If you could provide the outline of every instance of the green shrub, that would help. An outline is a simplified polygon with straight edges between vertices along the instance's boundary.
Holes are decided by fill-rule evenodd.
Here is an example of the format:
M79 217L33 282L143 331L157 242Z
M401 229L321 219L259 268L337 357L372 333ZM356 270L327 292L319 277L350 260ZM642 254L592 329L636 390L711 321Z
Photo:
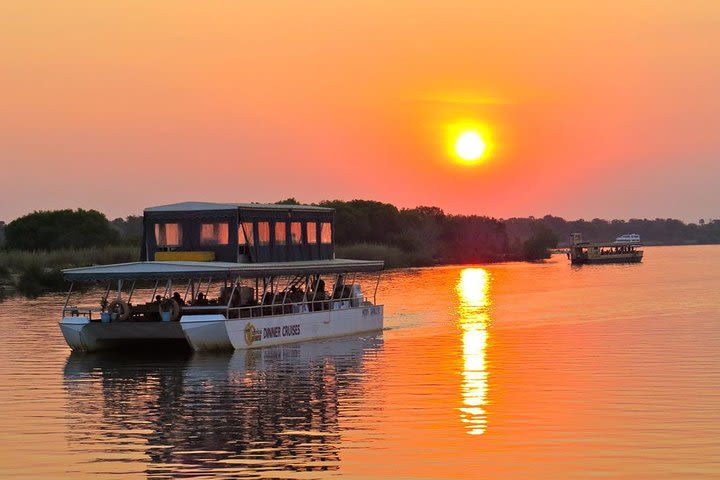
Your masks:
M60 270L54 269L44 269L35 266L23 272L20 276L17 287L17 291L28 297L34 298L47 291L60 291L64 290L66 285Z

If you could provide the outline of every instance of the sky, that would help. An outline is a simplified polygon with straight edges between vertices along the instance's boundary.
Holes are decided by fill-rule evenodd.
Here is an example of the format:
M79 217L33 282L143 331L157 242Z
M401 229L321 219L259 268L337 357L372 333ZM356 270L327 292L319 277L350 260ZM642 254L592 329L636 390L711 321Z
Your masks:
M492 215L500 218L552 214L570 218L720 218L716 192L720 182L720 3L716 0L675 1L651 0L592 2L569 0L482 2L475 0L314 1L160 0L126 1L25 0L0 2L0 216L5 222L35 209L96 208L112 218L140 213L144 207L181 201L264 202L294 197L303 202L360 198L393 203L401 208L432 204L452 213ZM478 125L488 149L480 162L462 165L447 151L448 137L456 125Z

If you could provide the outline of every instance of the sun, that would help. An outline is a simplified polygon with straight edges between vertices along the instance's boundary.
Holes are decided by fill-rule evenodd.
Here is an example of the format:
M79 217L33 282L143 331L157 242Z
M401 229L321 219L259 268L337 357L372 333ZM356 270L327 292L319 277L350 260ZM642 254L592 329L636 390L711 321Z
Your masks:
M481 159L486 149L486 143L478 132L474 130L467 130L460 133L457 137L455 141L454 147L456 155L461 159L466 161L473 162Z
M496 154L497 144L494 131L489 124L470 118L461 118L446 124L444 128L444 142L446 155L457 164L468 167L475 167L485 162L490 158L494 158Z

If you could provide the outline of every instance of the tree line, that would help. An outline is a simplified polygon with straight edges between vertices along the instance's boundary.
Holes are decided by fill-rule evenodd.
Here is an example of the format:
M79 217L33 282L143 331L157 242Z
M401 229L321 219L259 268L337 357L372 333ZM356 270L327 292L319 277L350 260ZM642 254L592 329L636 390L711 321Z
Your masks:
M675 219L581 220L568 221L554 216L500 219L476 215L452 215L436 207L398 208L391 204L368 200L322 201L317 205L335 208L335 237L339 256L346 253L357 258L385 258L390 266L417 266L444 263L466 263L511 260L535 260L549 257L549 249L567 244L570 233L581 232L586 240L607 241L625 233L638 233L647 244L705 244L720 243L720 220L687 224ZM7 224L0 222L0 236L6 250L49 251L63 249L101 247L112 245L139 245L142 234L142 216L131 216L109 220L100 211L79 209L32 212ZM277 203L297 204L296 199L290 198Z
M511 238L525 238L538 228L546 228L553 232L558 238L561 246L569 245L570 234L577 232L582 234L585 240L594 241L611 241L621 235L632 233L639 234L644 244L657 245L720 244L720 220L708 220L701 219L696 223L685 223L676 219L665 218L618 220L605 220L601 219L568 221L560 217L547 215L541 218L511 218L503 221Z

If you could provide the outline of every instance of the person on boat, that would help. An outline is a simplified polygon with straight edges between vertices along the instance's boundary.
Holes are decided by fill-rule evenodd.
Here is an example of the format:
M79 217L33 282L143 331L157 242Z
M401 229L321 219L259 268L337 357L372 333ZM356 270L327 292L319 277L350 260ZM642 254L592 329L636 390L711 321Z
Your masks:
M198 292L197 298L194 304L194 305L199 306L209 305L208 304L208 302L205 296L201 291L199 294Z
M316 286L315 294L314 296L316 300L313 305L313 309L314 311L327 309L327 305L325 302L327 295L325 291L325 281L321 278L317 281Z
M155 303L160 304L162 301L162 296L160 295L156 295L155 299Z
M175 291L172 298L176 301L179 306L184 306L185 303L179 292Z
M333 294L333 299L337 299L342 298L344 290L345 285L344 284L344 275L338 275L337 281L334 287Z
M219 305L225 305L227 304L229 299L226 287L221 287L220 289L220 293L217 301Z

